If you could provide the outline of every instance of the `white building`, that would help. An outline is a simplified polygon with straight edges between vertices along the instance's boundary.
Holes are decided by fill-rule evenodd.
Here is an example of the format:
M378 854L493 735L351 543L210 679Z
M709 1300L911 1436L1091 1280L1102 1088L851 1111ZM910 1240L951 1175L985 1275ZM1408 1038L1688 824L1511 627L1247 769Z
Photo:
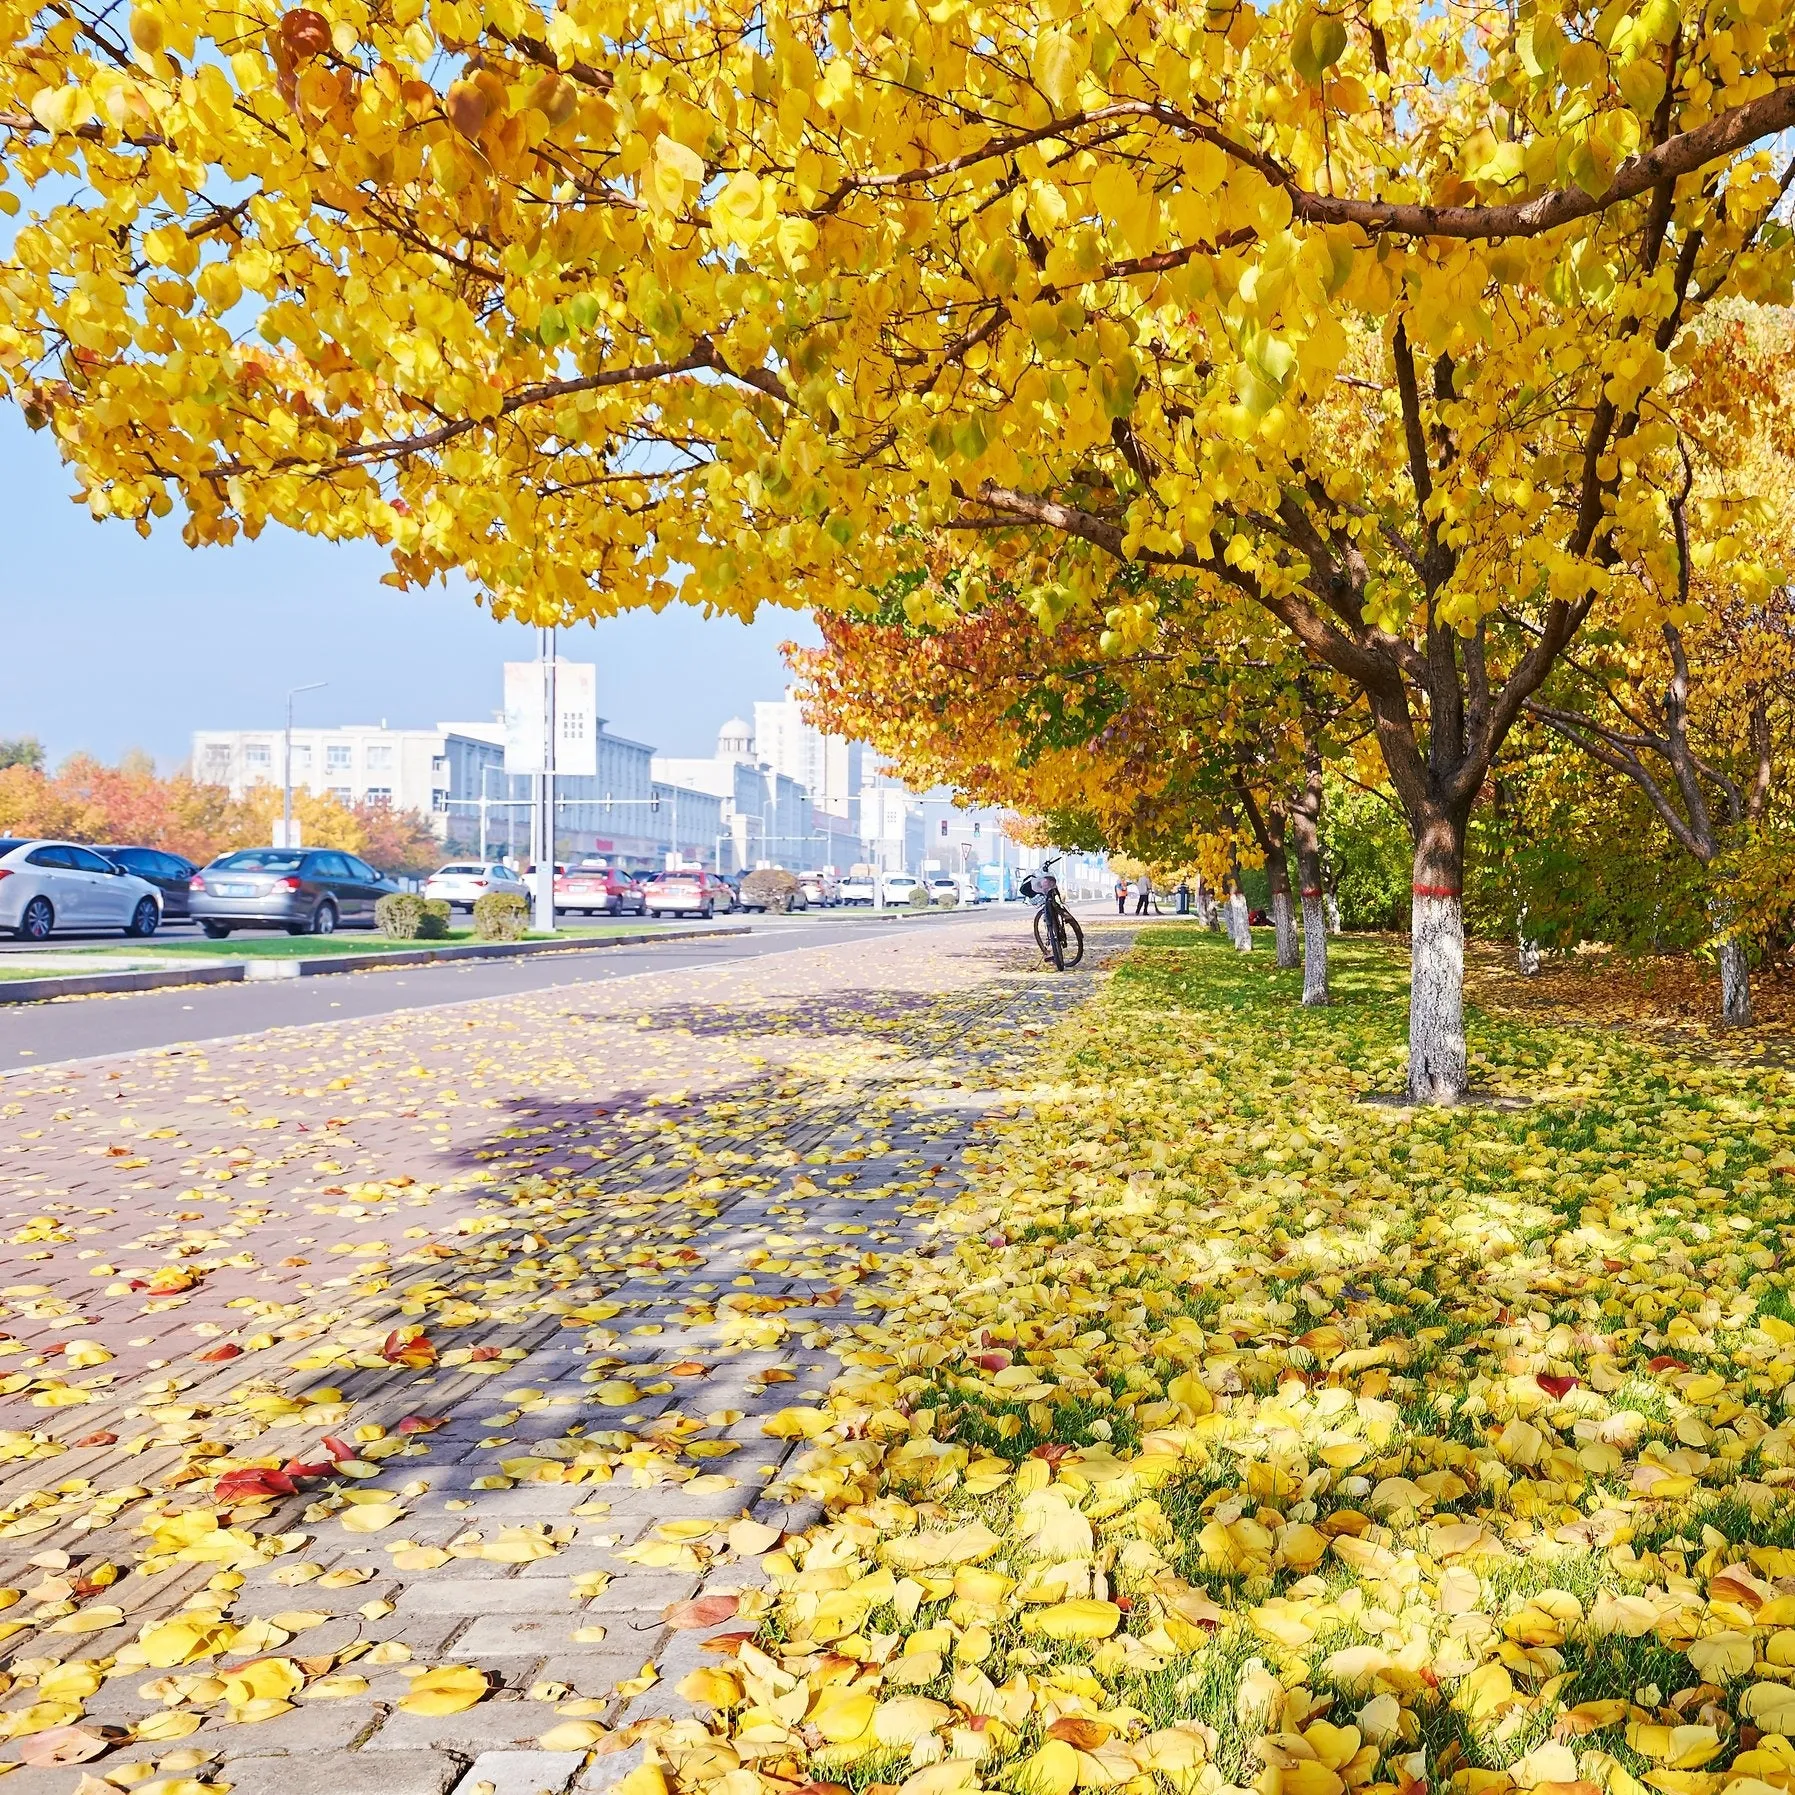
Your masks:
M453 726L439 725L434 729L390 729L385 724L334 728L293 728L290 783L297 789L331 795L346 805L372 804L442 816L452 789L446 738ZM235 799L259 785L282 786L289 782L283 730L194 732L191 767L196 780L228 786Z
M827 734L805 721L794 688L788 687L783 700L755 702L751 747L760 762L805 787L815 808L857 826L858 800L863 784L863 749L859 743Z
M864 788L859 797L860 835L864 860L885 873L918 872L923 858L925 833L919 801L908 790L895 784Z
M333 796L347 805L370 804L420 812L431 818L448 852L491 852L521 862L531 857L532 780L504 773L505 724L495 720L439 723L432 729L391 729L384 725L293 729L291 782L295 789ZM674 848L687 858L709 857L722 822L719 799L698 789L679 790L652 774L653 749L610 733L599 719L596 776L561 776L557 781L556 858L605 856L628 868L658 868ZM286 783L282 730L194 732L191 764L196 779L227 786L237 798L255 786Z
M773 864L800 871L842 864L835 856L843 836L842 819L817 811L808 788L759 758L754 730L743 718L731 718L721 728L714 757L656 757L653 762L654 778L716 795L722 805L721 827L715 845L717 870L735 872Z

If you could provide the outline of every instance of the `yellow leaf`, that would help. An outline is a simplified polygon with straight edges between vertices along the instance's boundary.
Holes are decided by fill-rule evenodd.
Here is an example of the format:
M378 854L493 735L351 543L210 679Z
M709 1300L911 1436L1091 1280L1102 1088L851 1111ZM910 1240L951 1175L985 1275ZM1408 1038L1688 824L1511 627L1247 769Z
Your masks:
M464 1711L479 1702L488 1691L488 1681L484 1672L465 1666L446 1666L424 1672L413 1680L409 1692L395 1704L404 1711L430 1717L444 1717Z
M1078 1598L1033 1611L1026 1616L1025 1624L1029 1631L1043 1634L1050 1638L1064 1641L1104 1639L1113 1634L1121 1621L1121 1611L1114 1602L1087 1598Z

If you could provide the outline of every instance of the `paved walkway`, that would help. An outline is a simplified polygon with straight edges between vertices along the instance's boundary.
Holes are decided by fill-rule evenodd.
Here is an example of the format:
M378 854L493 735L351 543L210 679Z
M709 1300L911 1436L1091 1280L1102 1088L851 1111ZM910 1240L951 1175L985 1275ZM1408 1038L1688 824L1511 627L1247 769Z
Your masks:
M0 1582L21 1594L0 1617L13 1682L6 1713L69 1722L105 1748L80 1768L18 1768L0 1779L7 1795L70 1795L83 1775L197 1778L253 1795L313 1786L336 1795L516 1795L609 1788L638 1761L643 1730L684 1709L676 1681L700 1662L706 1628L753 1625L760 1558L815 1512L785 1498L780 1469L805 1443L764 1431L768 1413L821 1394L840 1367L830 1345L879 1308L879 1271L895 1254L918 1249L987 1116L1023 1102L1040 1032L1084 997L1091 974L1045 975L1013 915L621 984L594 983L63 1069L1 1083L0 1494ZM447 1717L404 1710L421 1667L479 1670L491 1692ZM0 1738L0 1760L41 1758L50 1733ZM55 1666L74 1659L102 1666L96 1680ZM231 1677L260 1658L289 1668Z

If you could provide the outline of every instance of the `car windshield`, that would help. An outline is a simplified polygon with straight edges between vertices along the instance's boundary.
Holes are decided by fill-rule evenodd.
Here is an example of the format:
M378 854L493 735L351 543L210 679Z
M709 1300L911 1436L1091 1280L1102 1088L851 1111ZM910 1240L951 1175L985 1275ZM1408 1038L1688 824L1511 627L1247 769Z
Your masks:
M440 868L437 876L479 876L484 869L473 865L457 865L445 865Z
M246 850L223 856L211 863L215 870L291 873L299 869L303 856L295 852L274 850Z

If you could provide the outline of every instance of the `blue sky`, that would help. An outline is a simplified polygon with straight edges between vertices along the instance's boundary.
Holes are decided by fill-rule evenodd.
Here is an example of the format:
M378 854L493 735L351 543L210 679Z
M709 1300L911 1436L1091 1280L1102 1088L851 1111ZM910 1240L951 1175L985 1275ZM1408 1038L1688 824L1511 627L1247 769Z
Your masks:
M464 588L401 593L378 583L387 566L377 550L270 531L258 542L192 552L181 543L177 517L161 521L147 542L122 522L94 523L68 496L74 485L47 435L28 432L16 410L0 403L0 737L36 734L54 761L80 749L112 761L129 748L146 748L166 771L186 758L192 729L276 726L288 687L326 679L329 687L297 699L296 720L321 725L388 720L394 727L485 717L502 704L502 662L535 655L534 631L493 622ZM768 608L751 627L677 606L664 613L629 615L567 632L562 653L597 663L601 712L614 730L676 755L709 754L723 719L783 690L782 640L815 638L807 617Z

